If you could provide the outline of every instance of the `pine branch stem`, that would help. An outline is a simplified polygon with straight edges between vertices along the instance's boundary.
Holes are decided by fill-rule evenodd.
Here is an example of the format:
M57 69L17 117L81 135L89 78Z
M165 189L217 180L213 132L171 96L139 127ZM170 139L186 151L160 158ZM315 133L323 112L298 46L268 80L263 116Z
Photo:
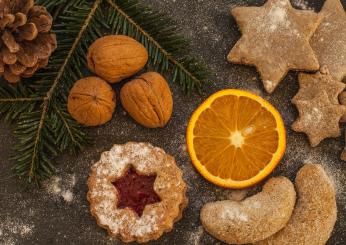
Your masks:
M29 177L34 178L35 172L34 168L35 168L36 159L41 135L49 108L49 105L52 98L55 90L60 81L66 67L77 47L81 39L97 9L102 1L103 0L96 0L80 30L70 50L55 79L51 87L45 96L39 126L37 130L37 133L34 145L33 153L30 166Z
M38 101L42 101L45 99L42 97L37 97L33 98L12 98L4 99L0 99L0 103L7 103L24 102L31 102Z
M53 94L55 89L59 82L62 76L67 65L70 60L80 41L89 24L97 9L102 1L103 0L96 0L90 12L82 26L80 31L73 44L67 56L56 77L51 88L50 89L47 93L47 95L45 99L50 100Z
M62 114L60 110L56 107L54 107L55 110L63 122L72 140L76 145L77 143L76 139L75 139L73 134L68 123L67 122L65 118Z
M178 61L159 44L154 38L139 25L127 14L116 4L111 0L106 0L112 8L123 16L133 25L145 36L149 39L149 41L153 43L167 58L172 64L178 67L183 71L196 82L201 85L201 81L197 78L190 72Z

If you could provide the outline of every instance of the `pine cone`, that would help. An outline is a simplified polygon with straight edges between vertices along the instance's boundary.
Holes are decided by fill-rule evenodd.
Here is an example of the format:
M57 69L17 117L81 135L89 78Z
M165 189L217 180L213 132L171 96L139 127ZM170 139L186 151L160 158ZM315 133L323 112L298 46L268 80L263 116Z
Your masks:
M50 33L53 19L44 7L40 6L34 6L34 0L0 0L0 77L3 76L9 83L16 83L20 81L21 77L27 78L32 76L39 69L47 66L49 58L56 47L56 36Z

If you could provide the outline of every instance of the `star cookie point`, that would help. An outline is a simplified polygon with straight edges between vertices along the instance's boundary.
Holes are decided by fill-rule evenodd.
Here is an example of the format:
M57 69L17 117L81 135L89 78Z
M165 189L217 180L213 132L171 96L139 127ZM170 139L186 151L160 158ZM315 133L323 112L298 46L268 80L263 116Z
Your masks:
M302 11L293 8L288 0L270 0L260 7L236 7L231 12L236 20L242 35L230 52L228 56L228 61L234 63L238 63L255 66L260 74L265 88L267 92L272 93L289 70L319 70L319 63L309 43L309 40L321 21L322 17L312 11Z

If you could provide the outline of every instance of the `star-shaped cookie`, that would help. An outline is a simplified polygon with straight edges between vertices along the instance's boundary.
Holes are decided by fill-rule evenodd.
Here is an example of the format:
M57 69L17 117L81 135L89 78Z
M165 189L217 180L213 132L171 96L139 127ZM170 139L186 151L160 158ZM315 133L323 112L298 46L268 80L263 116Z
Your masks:
M343 83L337 80L329 74L328 68L324 67L320 71L315 74L299 73L299 84L300 88L297 94L292 98L292 103L296 104L295 103L300 100L310 100L314 98L320 91L325 91L327 94L329 99L332 104L340 104L338 96L345 89L346 85Z
M304 132L308 137L310 141L311 146L315 147L324 139L330 137L336 137L340 136L340 132L339 123L341 117L346 111L346 107L342 105L336 105L331 102L328 97L326 91L321 91L316 97L311 100L300 100L295 103L299 112L299 116L298 120L293 123L292 129L297 132Z
M320 13L324 18L322 22L311 39L310 43L318 59L321 66L327 66L332 76L333 76L340 81L346 76L346 13L340 1L341 0L326 0L326 1Z
M285 76L289 70L319 70L319 63L309 43L311 37L322 20L322 16L312 11L306 11L294 9L289 0L268 0L262 7L237 7L232 9L231 13L237 21L239 28L242 33L242 37L236 44L228 55L228 62L245 64L255 66L259 72L265 88L267 92L272 93L280 82Z

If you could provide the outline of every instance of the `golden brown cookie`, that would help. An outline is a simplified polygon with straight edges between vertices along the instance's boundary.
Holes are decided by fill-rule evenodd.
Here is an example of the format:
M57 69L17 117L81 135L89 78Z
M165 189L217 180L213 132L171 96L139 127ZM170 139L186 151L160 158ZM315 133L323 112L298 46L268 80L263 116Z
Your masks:
M242 37L236 44L228 55L228 61L235 63L245 64L255 66L260 74L266 91L272 93L280 82L285 76L289 70L319 70L319 64L309 43L311 37L321 21L322 17L312 11L306 11L294 9L289 0L268 0L262 7L235 7L231 12L238 24L239 28L242 33Z
M328 69L325 67L315 74L299 73L299 84L300 88L297 94L293 97L292 102L295 103L300 100L310 100L314 98L321 90L326 92L331 103L338 105L340 104L338 97L341 92L345 89L346 85L332 77L329 73Z
M89 191L87 196L90 203L91 214L96 218L98 225L106 229L110 236L118 237L125 242L131 242L135 241L141 243L157 239L165 232L171 231L175 222L181 218L183 209L187 206L187 202L186 192L187 186L182 177L182 171L177 167L173 157L165 153L162 149L154 147L147 143L135 143L131 142L124 145L114 145L111 150L102 154L100 161L93 165L88 182Z
M262 240L272 235L282 229L290 219L296 200L296 195L294 187L290 180L284 177L277 177L269 180L263 187L263 191L240 202L228 200L209 203L204 206L201 211L201 219L203 226L211 235L220 240L229 244L244 244L251 243Z
M329 68L331 75L340 81L346 76L346 13L340 1L341 0L326 0L324 5L320 13L324 17L322 22L311 39L311 45L318 59L321 66L326 66Z
M265 240L257 243L257 245L324 245L328 240L333 230L337 217L336 194L332 183L321 165L313 164L308 164L299 170L295 182L298 198L297 203L290 220L286 226L282 230Z
M304 132L309 138L311 146L315 147L324 139L330 137L336 137L340 136L340 131L339 122L344 113L346 113L346 107L342 105L336 105L331 102L328 96L326 91L320 91L313 99L309 100L299 100L294 102L299 112L299 117L292 125L292 129L297 132Z

